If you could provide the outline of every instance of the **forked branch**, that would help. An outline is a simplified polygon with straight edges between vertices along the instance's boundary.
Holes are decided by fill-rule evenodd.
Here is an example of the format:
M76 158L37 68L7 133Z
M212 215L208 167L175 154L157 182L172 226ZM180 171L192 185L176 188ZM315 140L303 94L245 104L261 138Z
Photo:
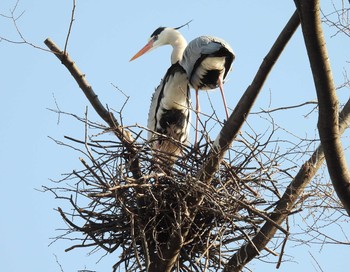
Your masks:
M49 38L44 41L46 45L55 55L69 71L74 78L85 95L95 110L99 115L110 127L129 152L129 160L133 169L134 178L139 179L141 175L139 168L137 156L137 149L134 144L134 140L130 133L127 132L123 127L119 125L118 120L114 117L113 113L107 110L102 104L98 98L92 87L87 80L85 76L80 70L76 64L71 58L68 53L63 51Z

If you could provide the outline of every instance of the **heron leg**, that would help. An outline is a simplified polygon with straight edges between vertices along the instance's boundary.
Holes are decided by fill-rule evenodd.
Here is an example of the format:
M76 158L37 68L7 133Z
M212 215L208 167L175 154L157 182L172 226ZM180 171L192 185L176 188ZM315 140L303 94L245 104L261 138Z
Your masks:
M198 94L198 88L196 88L196 116L196 125L195 129L196 131L195 136L195 140L194 145L196 145L198 141L198 130L199 116L200 108Z
M223 88L223 79L222 77L224 76L220 76L218 80L218 85L221 92L222 98L224 105L227 119L228 121L229 115L226 102L225 96Z

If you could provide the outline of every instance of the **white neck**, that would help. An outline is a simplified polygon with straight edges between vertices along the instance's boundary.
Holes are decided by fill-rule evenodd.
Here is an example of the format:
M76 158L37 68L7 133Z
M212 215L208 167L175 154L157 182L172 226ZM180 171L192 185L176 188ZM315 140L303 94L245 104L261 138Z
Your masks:
M181 60L183 56L184 51L187 45L187 42L184 37L180 34L172 45L173 49L173 51L171 55L171 63L173 64Z
M168 44L170 44L173 48L173 50L171 56L171 63L173 64L181 60L183 56L184 51L187 45L187 42L180 32L176 30L171 28L166 28L165 38Z

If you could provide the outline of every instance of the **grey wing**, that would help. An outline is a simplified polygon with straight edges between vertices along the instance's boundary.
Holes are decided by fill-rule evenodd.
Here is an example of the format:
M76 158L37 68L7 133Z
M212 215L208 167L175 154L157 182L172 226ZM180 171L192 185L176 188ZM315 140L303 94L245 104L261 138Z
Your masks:
M190 42L187 46L184 52L183 57L180 64L185 70L188 76L190 76L194 66L197 60L201 57L203 48L203 45L207 45L206 40L202 39L202 37L198 37Z
M156 113L157 109L159 96L163 87L164 81L164 79L162 79L159 85L155 90L155 91L152 96L151 103L148 115L148 119L147 128L149 129L148 134L148 140L150 140L151 139L153 134L151 131L156 131L157 123L156 117Z
M189 123L190 115L190 95L189 84L186 72L180 65L179 63L175 63L170 67L161 83L160 92L157 99L157 106L155 112L155 130L182 142L187 142L190 127Z

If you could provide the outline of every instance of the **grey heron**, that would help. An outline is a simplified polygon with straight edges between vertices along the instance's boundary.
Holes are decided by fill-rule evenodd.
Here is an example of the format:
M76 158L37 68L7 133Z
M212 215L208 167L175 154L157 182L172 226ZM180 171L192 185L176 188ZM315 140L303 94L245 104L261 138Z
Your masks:
M147 126L149 130L148 139L152 141L152 148L158 151L164 155L169 154L170 161L174 161L176 157L181 151L180 145L174 141L161 136L165 135L174 139L182 144L188 142L190 114L190 96L189 83L187 77L187 73L179 63L187 43L181 34L175 29L165 28L161 27L153 32L148 42L130 61L134 60L143 54L151 50L168 42L174 47L171 57L172 64L156 89L152 96L151 104L148 116L148 122Z
M201 36L196 38L187 45L186 40L178 30L180 28L159 27L151 35L147 44L137 53L130 59L133 60L157 47L164 45L171 45L173 49L171 56L171 64L175 64L178 60L180 64L186 71L189 83L196 90L196 129L195 144L198 140L198 125L200 109L198 95L198 90L207 90L219 87L221 92L227 118L229 117L223 87L224 80L231 68L235 55L232 49L227 42L219 38L210 36Z
M169 41L175 46L171 56L171 62L172 64L156 89L152 96L148 117L148 122L147 126L149 130L148 135L148 139L152 141L152 148L157 151L165 157L168 153L169 161L173 162L181 151L181 147L176 141L183 144L188 141L190 116L190 94L189 83L187 77L187 73L179 63L187 43L181 34L175 29L165 28L161 27L153 32L148 42L130 61L132 61L150 50L162 45ZM161 135L165 135L177 141L167 139ZM173 31L172 35L168 33Z

